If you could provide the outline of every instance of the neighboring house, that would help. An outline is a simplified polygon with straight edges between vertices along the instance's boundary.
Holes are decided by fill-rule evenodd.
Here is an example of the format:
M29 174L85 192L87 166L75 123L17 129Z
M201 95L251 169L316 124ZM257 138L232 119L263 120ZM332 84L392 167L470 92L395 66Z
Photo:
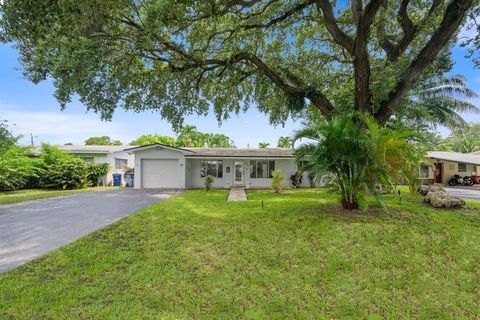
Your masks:
M227 188L237 185L249 188L266 188L271 187L272 178L271 173L276 169L281 171L286 178L290 186L289 177L297 172L297 168L292 149L276 148L178 148L157 144L144 146L128 148L124 150L135 155L135 179L134 184L135 188L202 188L204 184L204 178L208 175L212 175L214 179L213 187L220 188ZM309 186L308 180L304 177L302 186Z
M432 180L437 183L447 184L451 177L457 174L463 176L475 175L480 174L480 152L477 152L468 154L452 152L446 152L435 151L427 153L426 160L430 165L421 165L419 175L420 179L425 179Z
M74 155L82 159L88 163L110 163L110 170L106 177L106 183L111 184L113 179L112 174L115 173L124 173L125 169L134 167L134 155L123 150L132 146L104 146L92 145L84 146L66 145L64 146L58 146L58 148Z

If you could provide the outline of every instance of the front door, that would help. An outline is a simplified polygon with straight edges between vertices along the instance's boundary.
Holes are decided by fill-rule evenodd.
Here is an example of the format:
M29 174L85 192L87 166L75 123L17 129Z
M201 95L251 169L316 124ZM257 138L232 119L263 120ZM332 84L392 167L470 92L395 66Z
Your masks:
M435 163L434 175L435 183L442 183L442 163Z
M237 161L235 163L234 180L234 184L237 185L243 185L243 162Z

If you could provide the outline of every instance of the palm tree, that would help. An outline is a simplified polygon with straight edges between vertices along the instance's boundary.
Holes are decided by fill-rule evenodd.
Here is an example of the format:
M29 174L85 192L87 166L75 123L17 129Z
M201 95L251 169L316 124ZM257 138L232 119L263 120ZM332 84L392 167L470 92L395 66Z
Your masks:
M229 138L229 137L223 134L217 134L212 133L208 134L204 134L203 137L204 144L208 147L226 148L230 148L233 144Z
M281 136L278 141L277 146L279 148L292 148L292 139L290 137L286 136Z
M370 115L354 113L336 115L327 123L312 127L308 127L296 133L293 142L306 137L310 142L304 143L294 151L298 162L308 160L301 170L308 172L318 181L323 178L329 177L332 184L341 196L341 202L344 209L352 210L357 209L361 206L366 189L376 196L377 200L381 203L381 199L376 189L376 184L391 185L402 175L410 182L422 157L408 141L412 136L411 132L380 127Z
M471 112L480 113L480 108L468 100L479 96L466 86L466 80L461 74L448 77L442 77L425 84L420 84L413 90L413 94L409 105L412 112L412 117L420 121L425 121L430 122L433 126L442 125L452 130L456 130L464 128L468 125L460 113L465 112Z
M258 145L259 148L268 148L270 144L266 142L260 142Z
M201 133L197 130L196 126L190 125L186 125L181 128L178 134L177 141L177 145L180 147L203 147L203 143L204 141Z

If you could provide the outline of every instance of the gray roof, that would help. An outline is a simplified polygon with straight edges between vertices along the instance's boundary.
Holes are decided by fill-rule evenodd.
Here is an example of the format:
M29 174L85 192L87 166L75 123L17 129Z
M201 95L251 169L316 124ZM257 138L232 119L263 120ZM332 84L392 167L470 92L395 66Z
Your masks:
M441 160L456 162L462 163L466 163L476 165L480 165L480 155L474 154L470 154L451 152L436 151L432 151L427 153L427 158Z
M102 145L64 145L62 146L58 146L59 149L72 153L107 153L123 151L123 150L134 146L124 146Z
M219 157L226 158L224 157L249 158L293 158L293 149L287 148L229 148L187 147L178 148L161 144L152 144L143 146L126 148L125 151L129 151L133 152L153 148L164 148L176 150L183 152L187 152L186 157L201 157L205 158L212 157L218 158Z
M123 146L101 145L56 145L56 147L67 152L77 154L85 153L86 154L104 154L124 151L124 149L134 147L132 146ZM41 147L35 147L32 151L33 154L39 154Z
M293 158L293 149L289 148L185 148L195 153L187 157L241 157L274 158Z

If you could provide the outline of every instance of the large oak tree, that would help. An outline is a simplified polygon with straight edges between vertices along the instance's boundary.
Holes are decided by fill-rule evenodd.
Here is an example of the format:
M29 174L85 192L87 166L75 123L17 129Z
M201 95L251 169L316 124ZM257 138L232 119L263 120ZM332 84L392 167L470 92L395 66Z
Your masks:
M349 110L368 112L381 124L385 124L403 102L410 89L428 72L431 65L448 46L466 17L474 8L475 0L379 0L339 2L324 0L186 0L182 1L168 0L3 0L1 30L4 40L13 41L20 52L26 76L36 82L52 77L57 98L63 107L77 94L86 106L108 120L117 107L138 111L157 110L177 128L186 114L207 114L211 105L219 121L255 102L259 110L269 114L272 123L280 123L290 116L302 111L310 103L326 117L335 112Z

